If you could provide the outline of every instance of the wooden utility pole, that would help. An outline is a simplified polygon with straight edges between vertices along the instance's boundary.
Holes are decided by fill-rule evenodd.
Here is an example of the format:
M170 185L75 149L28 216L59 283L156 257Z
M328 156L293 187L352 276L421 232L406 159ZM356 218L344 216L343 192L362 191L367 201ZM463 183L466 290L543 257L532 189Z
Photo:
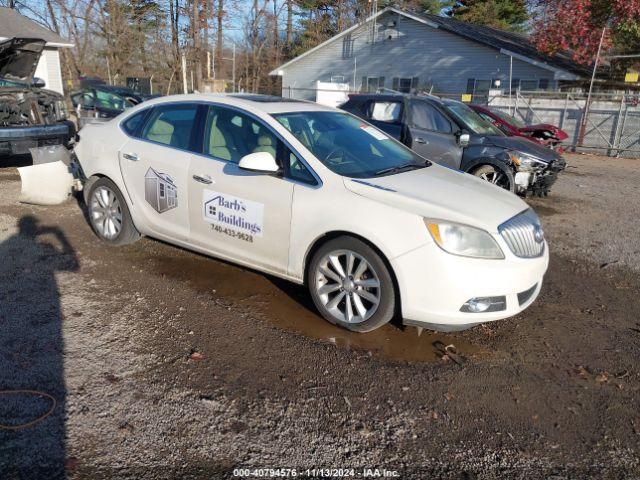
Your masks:
M183 82L183 93L186 94L188 93L187 72L186 71L186 57L184 53L183 53L181 57L182 72Z
M193 4L192 15L192 22L194 53L195 77L195 84L192 89L202 92L202 79L203 81L202 73L201 50L201 39L200 16L200 0L192 0Z
M214 64L218 66L218 78L222 78L223 42L223 30L224 8L224 0L218 0L216 15L216 22L217 26L216 37L216 51Z
M589 111L590 109L593 86L595 79L597 68L599 61L601 51L607 27L603 27L601 36L593 69L589 90L583 115L582 116L578 140L578 145L583 145L584 139L586 132Z
M289 49L291 45L293 39L292 34L293 36L293 0L287 0L287 10L286 33L286 48Z

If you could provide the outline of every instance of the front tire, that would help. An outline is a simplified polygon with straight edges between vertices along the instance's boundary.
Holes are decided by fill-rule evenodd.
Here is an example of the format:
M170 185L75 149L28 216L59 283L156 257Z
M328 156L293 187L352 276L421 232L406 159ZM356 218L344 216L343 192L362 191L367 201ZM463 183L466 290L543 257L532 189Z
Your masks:
M496 165L485 164L474 169L471 173L475 176L506 190L513 192L515 191L515 179L513 174L510 169L505 169L495 166Z
M128 208L123 196L117 186L107 178L100 178L91 185L87 200L87 208L89 221L94 232L102 240L112 245L118 246L132 243L139 239L140 235L134 225Z
M314 304L323 317L330 322L352 331L361 332L371 331L387 323L393 318L396 307L396 290L389 269L379 254L367 244L353 237L343 236L329 241L320 247L313 255L308 273L308 285Z

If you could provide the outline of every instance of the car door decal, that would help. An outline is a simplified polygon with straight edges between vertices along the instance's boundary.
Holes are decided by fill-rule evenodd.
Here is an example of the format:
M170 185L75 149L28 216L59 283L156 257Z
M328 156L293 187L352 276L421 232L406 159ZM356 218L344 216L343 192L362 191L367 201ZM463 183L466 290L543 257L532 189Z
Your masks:
M264 204L237 197L212 190L203 189L203 219L212 225L216 231L223 233L232 237L252 242L254 236L259 237L263 236L263 222Z
M158 213L162 213L177 207L178 203L178 198L177 187L172 177L165 173L158 172L150 167L145 174L145 199Z

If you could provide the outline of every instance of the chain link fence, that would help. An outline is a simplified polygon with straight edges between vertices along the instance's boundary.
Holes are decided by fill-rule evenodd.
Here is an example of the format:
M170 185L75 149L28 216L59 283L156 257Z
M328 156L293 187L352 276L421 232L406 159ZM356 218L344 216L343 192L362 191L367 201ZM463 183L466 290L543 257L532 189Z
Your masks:
M488 106L504 111L528 125L542 123L552 124L559 127L570 136L564 143L565 150L619 157L640 158L640 96L636 93L632 94L614 93L593 93L587 117L584 138L580 142L580 130L587 100L587 94L564 92L518 92L511 95L505 94L492 95L488 94L443 94L436 92L425 92L444 98L449 98ZM347 100L350 93L363 93L350 90L346 84L341 87L328 89L283 87L282 96L286 98L309 100L336 107Z

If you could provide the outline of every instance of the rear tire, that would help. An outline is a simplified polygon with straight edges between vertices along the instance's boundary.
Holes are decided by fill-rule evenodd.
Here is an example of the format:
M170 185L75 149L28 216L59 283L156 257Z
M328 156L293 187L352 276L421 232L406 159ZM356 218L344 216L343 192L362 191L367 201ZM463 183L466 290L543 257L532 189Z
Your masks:
M506 190L513 192L515 191L515 179L513 173L510 168L501 168L497 166L489 164L485 164L474 169L471 173L475 176Z
M87 198L87 212L89 221L94 232L100 239L111 245L118 246L132 243L140 238L140 234L133 223L126 201L118 188L112 181L104 177L92 183Z
M308 272L308 285L311 296L320 314L331 323L355 332L369 332L389 322L395 314L397 299L395 286L389 269L383 259L373 248L355 237L341 236L327 242L318 249L312 257Z

